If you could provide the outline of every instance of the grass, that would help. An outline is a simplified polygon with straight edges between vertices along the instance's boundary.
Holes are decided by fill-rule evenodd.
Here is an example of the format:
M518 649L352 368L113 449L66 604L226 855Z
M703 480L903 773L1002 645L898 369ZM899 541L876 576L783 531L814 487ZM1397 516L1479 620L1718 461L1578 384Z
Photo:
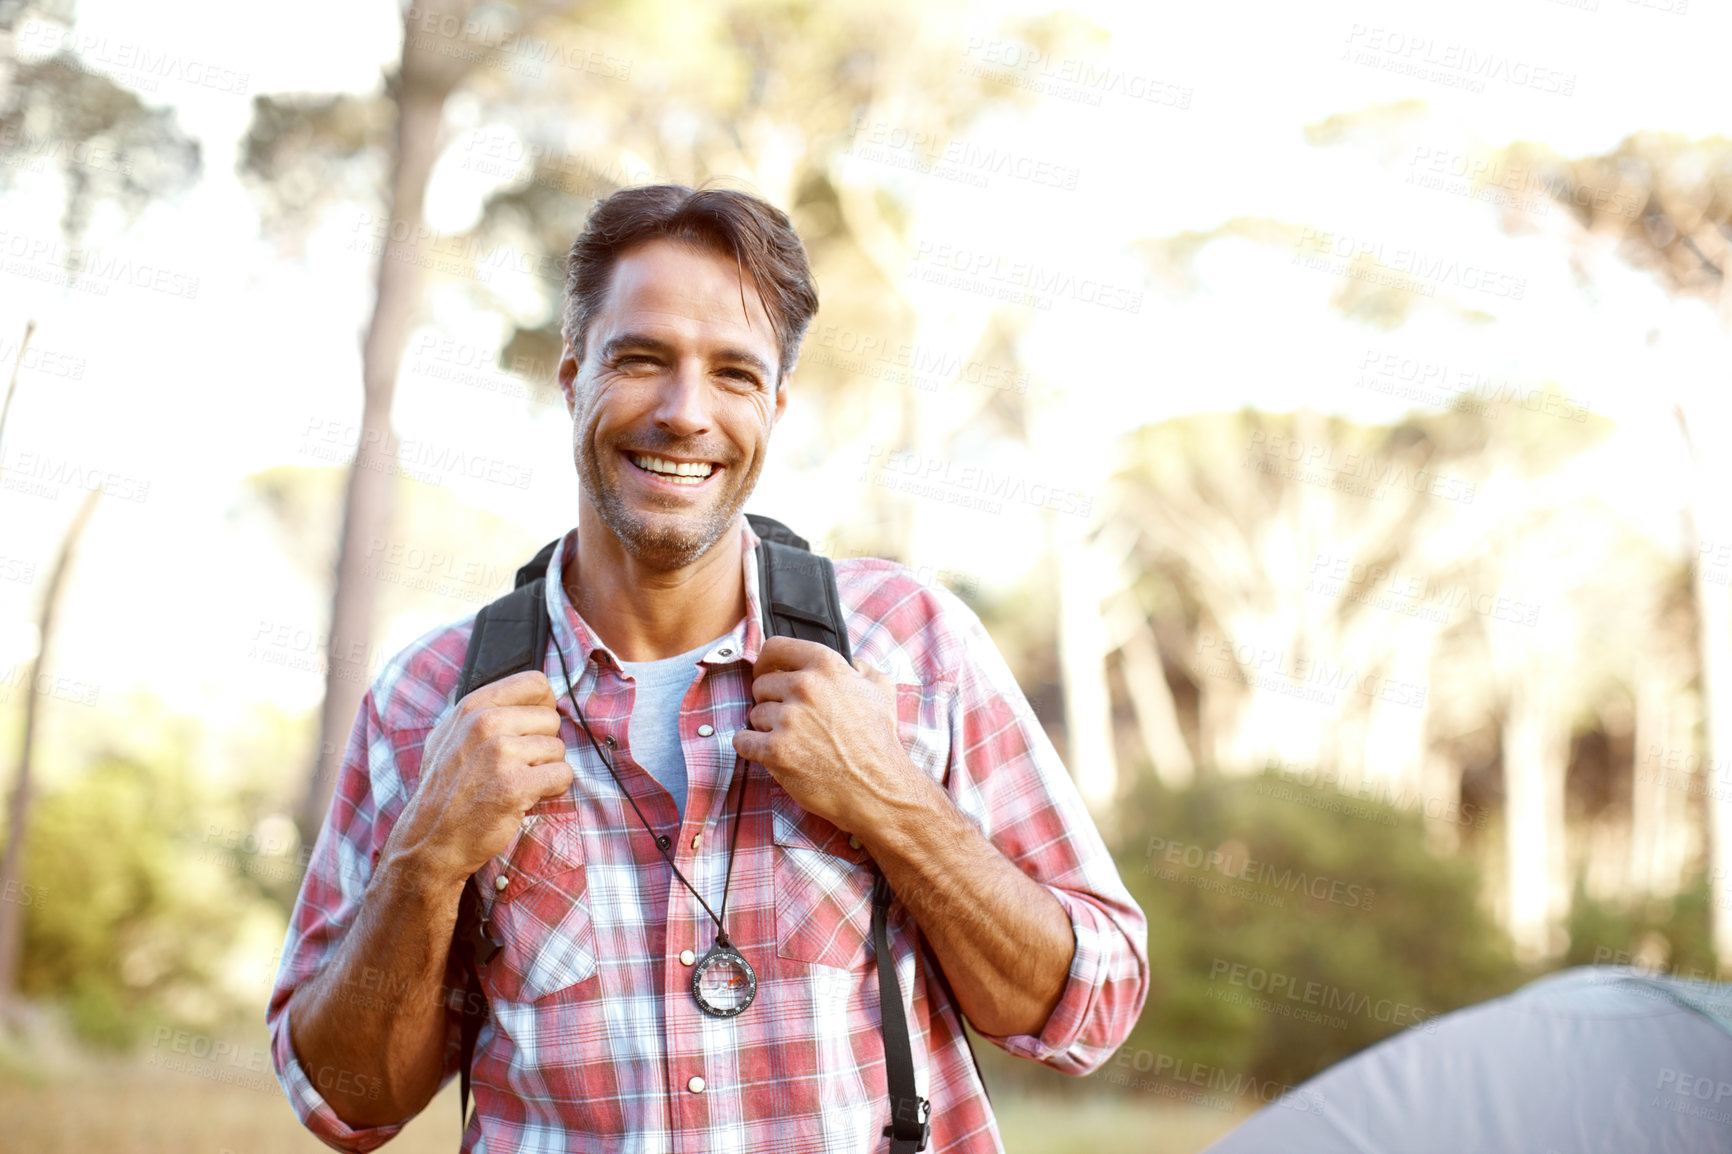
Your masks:
M190 1061L184 1070L151 1066L147 1055L128 1059L87 1057L49 1072L27 1070L14 1061L0 1068L0 1131L5 1149L50 1154L312 1154L328 1149L300 1126L267 1064L262 1071L222 1061ZM1193 1154L1229 1130L1240 1118L1202 1108L1101 1099L1009 1099L1001 1093L995 1101L1007 1154ZM460 1140L455 1080L385 1148L395 1154L454 1154Z

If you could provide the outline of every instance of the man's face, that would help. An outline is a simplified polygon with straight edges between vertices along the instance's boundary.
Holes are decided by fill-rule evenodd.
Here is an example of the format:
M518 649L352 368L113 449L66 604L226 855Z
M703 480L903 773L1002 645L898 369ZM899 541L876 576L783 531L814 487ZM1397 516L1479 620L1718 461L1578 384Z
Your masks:
M574 449L581 485L600 517L636 560L659 569L679 569L698 559L726 531L753 490L762 469L770 432L786 405L786 382L777 387L778 348L768 315L755 289L742 283L735 260L712 251L658 239L626 252L615 264L603 307L591 320L581 363L567 344L558 373L574 423Z

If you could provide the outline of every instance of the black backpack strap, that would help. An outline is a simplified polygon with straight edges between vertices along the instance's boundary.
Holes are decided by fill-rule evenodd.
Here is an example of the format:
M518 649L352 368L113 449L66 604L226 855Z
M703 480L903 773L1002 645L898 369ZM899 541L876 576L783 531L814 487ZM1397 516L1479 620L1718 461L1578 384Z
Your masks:
M472 875L465 884L460 901L452 947L464 976L464 986L460 1025L461 1062L460 1069L460 1120L465 1129L468 1123L472 1060L482 1023L487 1018L487 999L480 983L479 966L488 963L502 944L490 936L481 915L481 904L477 885Z
M891 1139L890 1154L913 1154L924 1149L929 1136L931 1103L917 1094L911 1040L889 945L887 922L892 893L885 877L880 873L875 880L873 892L873 930L881 1005L881 1028L883 1032L887 1089L891 1107L891 1121L882 1132Z
M744 515L759 539L775 541L810 553L811 549L809 541L778 520L761 514L749 513Z
M551 627L545 605L545 578L537 578L483 607L477 614L454 700L460 700L475 689L520 671L542 668Z
M757 555L764 637L787 636L821 643L839 653L845 661L851 662L851 652L835 579L834 566L829 558L810 552L803 540L767 518L760 518L771 526L781 528L787 537L761 534ZM761 519L752 514L754 531Z

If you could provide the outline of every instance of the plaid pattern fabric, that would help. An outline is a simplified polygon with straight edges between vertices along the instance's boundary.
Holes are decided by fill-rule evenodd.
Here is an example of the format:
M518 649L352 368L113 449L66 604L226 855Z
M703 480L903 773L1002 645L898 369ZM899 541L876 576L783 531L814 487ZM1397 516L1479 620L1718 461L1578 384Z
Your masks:
M884 1150L888 1107L871 918L872 863L842 830L800 808L758 763L738 763L730 741L752 704L750 673L762 640L753 532L742 518L748 615L704 655L678 720L691 795L673 847L682 872L719 911L738 782L745 773L744 812L726 914L728 933L760 977L758 999L738 1018L710 1018L693 1001L685 949L701 958L714 941L715 925L675 878L575 721L556 654L545 655L576 780L568 795L536 805L513 844L479 872L491 930L504 946L482 972L491 1012L478 1043L474 1075L475 1115L464 1136L465 1151L756 1151L814 1154ZM895 677L901 734L909 755L1011 860L1054 893L1071 918L1077 945L1064 995L1041 1034L990 1038L1005 1050L1075 1074L1096 1069L1125 1038L1142 1007L1148 982L1145 917L1128 894L1066 771L977 616L948 590L922 585L903 565L859 558L835 563L853 653ZM424 739L452 702L474 616L427 633L391 660L365 696L290 924L268 1016L278 1077L306 1127L339 1150L370 1151L400 1127L349 1128L335 1115L292 1053L285 1009L292 991L325 964L355 917L378 853L417 783ZM995 1121L934 958L899 900L890 912L891 944L913 1042L918 1088L932 1103L931 1151L1002 1151ZM551 558L547 592L554 633L593 733L607 743L622 781L659 834L676 831L673 799L632 757L628 726L634 691L611 652L574 612L558 578L575 528ZM458 1014L451 1010L446 1074L457 1069Z

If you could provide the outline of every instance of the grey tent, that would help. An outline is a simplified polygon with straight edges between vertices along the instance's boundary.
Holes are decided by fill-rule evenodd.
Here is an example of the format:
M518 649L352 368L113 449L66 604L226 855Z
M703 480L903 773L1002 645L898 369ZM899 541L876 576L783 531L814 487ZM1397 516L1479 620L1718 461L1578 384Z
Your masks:
M1647 974L1627 967L1580 967L1538 979L1513 994L1433 1019L1340 1062L1264 1108L1211 1147L1204 1154L1457 1154L1500 1151L1546 1154L1635 1154L1643 1152L1732 1152L1732 985Z

